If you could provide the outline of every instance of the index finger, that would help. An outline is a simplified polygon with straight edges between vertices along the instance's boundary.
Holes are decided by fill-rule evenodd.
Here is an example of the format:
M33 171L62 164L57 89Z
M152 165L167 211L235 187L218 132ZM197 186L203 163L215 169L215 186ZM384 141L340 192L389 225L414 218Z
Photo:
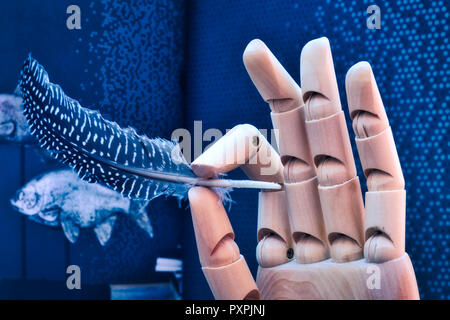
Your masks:
M234 233L225 210L216 193L209 189L201 187L192 187L189 192L189 199L191 210L199 257L204 275L216 299L234 300L247 299L259 299L259 293L254 280L245 260L234 240Z

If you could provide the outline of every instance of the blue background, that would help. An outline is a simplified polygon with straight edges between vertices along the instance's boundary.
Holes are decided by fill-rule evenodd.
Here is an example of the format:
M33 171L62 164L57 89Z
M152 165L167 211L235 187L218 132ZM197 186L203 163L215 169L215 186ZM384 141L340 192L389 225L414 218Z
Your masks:
M406 246L414 265L422 299L449 299L449 198L447 172L449 157L448 120L449 114L449 77L448 2L442 1L217 1L211 0L185 1L94 1L20 1L0 3L0 12L7 13L0 23L0 92L13 92L22 62L29 51L46 67L52 81L60 84L68 95L78 99L85 106L96 108L123 126L130 125L149 135L170 138L171 131L182 126L192 130L194 120L203 120L203 129L218 128L223 132L240 123L250 123L262 129L271 128L269 110L250 81L242 62L242 53L249 41L258 37L265 42L295 79L299 80L299 58L302 46L309 40L322 36L330 38L342 103L348 119L344 82L346 71L356 62L366 60L371 63L389 116L406 182L407 196ZM27 221L11 209L7 201L18 187L33 176L50 168L39 161L32 151L16 146L0 145L0 194L0 259L0 279L21 279L24 286L39 286L38 280L64 280L67 264L79 264L83 271L82 281L87 285L157 281L159 275L152 271L157 256L184 256L184 298L212 298L200 268L190 214L185 208L178 209L176 201L160 199L150 203L149 214L156 228L155 240L149 240L132 221L121 217L108 247L101 248L91 232L84 230L77 244L69 245L61 232ZM232 192L235 203L229 212L238 244L255 276L257 268L255 254L256 240L257 192L245 190ZM79 4L82 14L82 30L68 30L65 25L66 9L69 4ZM381 30L368 30L366 7L376 3L381 9ZM0 283L0 295L8 297L7 286ZM104 297L102 292L94 290L90 297ZM358 175L363 176L355 149ZM233 172L231 178L244 178L241 172Z
M46 68L52 82L60 84L68 95L79 100L82 105L100 110L103 115L118 122L122 127L133 126L141 133L169 138L172 130L183 125L182 68L184 64L185 24L184 3L163 1L152 3L145 1L116 2L108 1L0 1L0 11L5 16L0 21L0 41L3 45L0 51L0 93L12 93L17 84L20 69L29 52ZM9 199L21 185L40 173L55 169L57 165L44 164L34 150L12 145L0 145L0 298L109 298L106 284L143 283L167 280L167 275L154 272L156 257L181 258L181 220L183 213L175 199L158 199L149 203L148 212L154 228L155 237L151 239L130 219L120 214L111 239L105 247L100 246L92 230L82 230L77 244L69 244L60 229L52 229L28 220L13 210L9 204ZM71 264L79 265L81 269L82 291L78 292L66 290L66 267ZM66 26L66 8L75 2L81 9L81 30L69 30Z

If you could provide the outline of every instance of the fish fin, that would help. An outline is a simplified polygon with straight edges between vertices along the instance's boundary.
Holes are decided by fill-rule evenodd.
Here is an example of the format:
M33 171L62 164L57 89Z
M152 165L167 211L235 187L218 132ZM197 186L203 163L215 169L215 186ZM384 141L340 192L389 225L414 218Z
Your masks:
M75 243L77 240L80 232L80 228L70 219L66 219L61 221L62 228L64 233L66 237L71 243Z
M48 226L52 227L56 227L59 226L59 222L58 221L54 221L50 222L43 219L37 214L36 215L32 215L28 216L28 219L37 223L39 223Z
M117 216L110 216L110 217L106 219L100 224L96 227L95 226L94 231L98 240L103 247L108 241L110 239Z
M149 202L150 201L135 200L131 200L130 203L130 213L132 217L138 225L141 228L151 237L153 237L153 228L150 220L147 214L146 208Z
M13 135L13 134L15 130L15 125L12 121L8 121L3 123L0 125L0 135L5 137Z
M52 206L54 207L49 207L42 210L38 213L39 217L43 219L45 221L50 223L53 222L57 221L60 214L61 208L60 208L57 206Z

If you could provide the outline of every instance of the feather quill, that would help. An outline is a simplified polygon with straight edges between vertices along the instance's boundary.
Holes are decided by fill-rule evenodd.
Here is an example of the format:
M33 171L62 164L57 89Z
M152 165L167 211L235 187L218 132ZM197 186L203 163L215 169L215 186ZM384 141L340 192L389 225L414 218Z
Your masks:
M24 103L24 114L30 127L31 134L37 138L41 147L50 151L53 157L74 169L83 180L102 183L130 198L150 200L161 195L172 195L181 199L185 197L190 187L197 185L219 188L247 188L280 189L280 185L268 182L244 180L210 179L203 179L196 177L181 153L178 143L159 138L151 139L144 135L138 135L133 128L122 129L117 123L104 119L99 112L82 107L78 101L67 96L59 86L50 82L47 72L36 60L29 56L24 62L19 81Z

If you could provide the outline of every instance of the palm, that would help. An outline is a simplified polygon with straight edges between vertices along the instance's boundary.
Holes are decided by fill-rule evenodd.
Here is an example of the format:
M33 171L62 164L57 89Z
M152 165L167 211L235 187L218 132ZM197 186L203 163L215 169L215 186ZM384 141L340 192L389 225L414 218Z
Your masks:
M262 191L259 196L257 237L258 245L256 251L259 267L256 285L234 239L234 235L224 209L214 192L201 188L192 188L189 196L200 259L205 275L216 298L231 299L253 298L280 299L409 299L419 298L413 267L404 249L405 221L405 196L403 176L388 121L370 65L365 62L358 63L349 70L346 79L348 104L361 162L367 181L368 190L364 207L344 115L341 106L328 39L321 38L309 42L303 49L301 59L301 90L265 45L259 40L251 41L244 53L244 62L249 74L262 97L270 105L273 124L278 133L279 156L255 127L248 125L237 126L193 162L192 167L197 175L207 178L221 174L240 166L251 179L277 182L283 185L283 191Z

